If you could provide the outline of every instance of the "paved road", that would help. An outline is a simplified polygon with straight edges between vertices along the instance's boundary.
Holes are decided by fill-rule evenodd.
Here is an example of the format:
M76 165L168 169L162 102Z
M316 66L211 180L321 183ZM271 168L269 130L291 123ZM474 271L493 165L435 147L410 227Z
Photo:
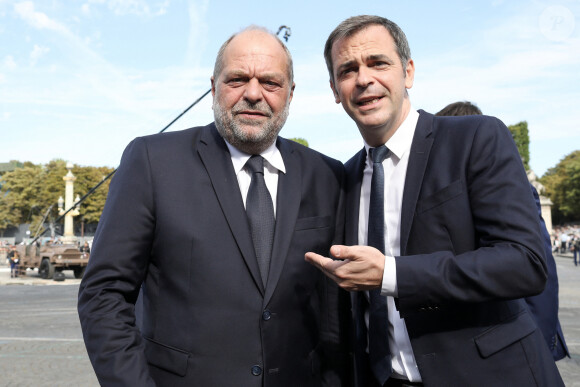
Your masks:
M82 336L76 312L76 300L79 280L75 280L72 272L65 272L68 278L63 282L55 282L51 280L41 280L35 272L29 272L25 278L11 279L5 266L0 266L0 385L9 387L16 386L98 386L97 380L93 372L82 341ZM570 256L557 256L556 260L560 283L560 318L571 355L570 359L561 360L557 364L567 387L580 387L580 266L575 267Z
M567 387L580 387L580 266L574 266L571 255L566 256L556 256L556 261L560 287L559 296L560 305L559 312L559 317L567 344L571 355L570 359L564 359L557 362L558 367Z
M72 387L99 386L85 350L76 309L76 296L78 292L78 280L68 279L63 282L41 280L32 274L26 279L10 280L8 271L0 270L0 276L11 285L0 286L0 385L8 387L17 386L68 386ZM61 286L45 286L48 285L65 284Z

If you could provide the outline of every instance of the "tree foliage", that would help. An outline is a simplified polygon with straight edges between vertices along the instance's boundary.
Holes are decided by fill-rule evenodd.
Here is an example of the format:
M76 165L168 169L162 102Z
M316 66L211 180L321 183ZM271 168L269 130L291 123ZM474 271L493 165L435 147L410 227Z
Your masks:
M291 140L307 147L309 147L309 144L307 140L303 138L289 138L289 140Z
M549 169L546 173L540 180L545 187L547 196L551 199L554 205L552 208L552 216L559 224L568 221L576 221L580 220L580 150L576 150L563 158L555 167Z
M40 227L43 217L47 215L47 221L56 219L59 215L57 206L58 198L65 195L65 184L63 177L68 173L65 160L55 159L44 165L36 165L28 162L22 163L23 167L4 173L1 178L0 197L0 230L4 230L9 227L15 227L23 223L31 223L32 235ZM93 187L97 185L113 169L105 167L82 167L76 165L71 169L76 178L74 185L74 194L82 197ZM107 181L81 204L79 210L80 214L76 219L82 219L86 223L98 223L108 191L109 182Z
M529 161L530 157L529 152L529 138L528 125L526 121L523 121L513 125L508 126L508 128L512 134L513 137L518 149L521 158L523 163L526 170L529 170Z

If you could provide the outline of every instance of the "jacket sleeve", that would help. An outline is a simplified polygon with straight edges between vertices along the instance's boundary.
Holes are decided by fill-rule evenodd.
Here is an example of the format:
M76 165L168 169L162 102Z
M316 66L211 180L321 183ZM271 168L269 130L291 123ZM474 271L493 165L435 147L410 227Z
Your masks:
M567 356L570 357L567 346L562 333L558 317L559 302L558 295L559 289L557 271L555 260L552 253L551 244L551 240L544 221L541 214L541 206L539 194L534 187L530 185L533 194L537 212L540 223L542 239L547 266L548 276L545 289L542 293L536 296L525 298L526 303L536 323L542 332L545 340L552 353L555 361L559 360Z
M397 304L403 317L408 312L442 307L452 305L522 298L540 293L544 288L547 276L546 262L541 241L539 225L533 199L519 154L509 131L502 122L489 116L472 121L473 129L457 128L466 132L444 133L446 139L435 139L423 183L422 192L413 215L412 227L406 256L396 258L398 295ZM458 178L450 184L446 179L454 172ZM434 190L425 195L425 190L438 185Z
M95 236L88 266L79 288L78 309L85 344L93 367L101 385L112 386L151 386L155 385L149 374L147 362L144 352L144 344L135 320L135 303L142 283L146 274L155 224L152 182L144 139L136 139L125 149L120 166L112 180L107 199Z

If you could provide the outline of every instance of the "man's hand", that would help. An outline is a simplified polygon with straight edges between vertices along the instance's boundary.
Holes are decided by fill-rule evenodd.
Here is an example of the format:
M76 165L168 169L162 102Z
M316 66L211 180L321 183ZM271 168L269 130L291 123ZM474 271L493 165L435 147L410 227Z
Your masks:
M381 287L383 276L385 260L385 256L377 249L369 246L351 246L335 245L330 248L330 253L339 260L334 260L315 253L309 252L305 254L305 260L317 267L326 275L337 283L342 288L349 291L359 291L368 290Z

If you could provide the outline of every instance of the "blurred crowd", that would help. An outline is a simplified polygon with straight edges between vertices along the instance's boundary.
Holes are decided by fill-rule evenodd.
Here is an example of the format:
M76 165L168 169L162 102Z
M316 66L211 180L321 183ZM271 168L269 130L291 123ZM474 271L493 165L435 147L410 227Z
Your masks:
M572 253L574 258L574 263L577 267L580 262L580 225L567 225L563 226L558 226L554 227L552 237L553 242L552 247L553 252L561 254Z

